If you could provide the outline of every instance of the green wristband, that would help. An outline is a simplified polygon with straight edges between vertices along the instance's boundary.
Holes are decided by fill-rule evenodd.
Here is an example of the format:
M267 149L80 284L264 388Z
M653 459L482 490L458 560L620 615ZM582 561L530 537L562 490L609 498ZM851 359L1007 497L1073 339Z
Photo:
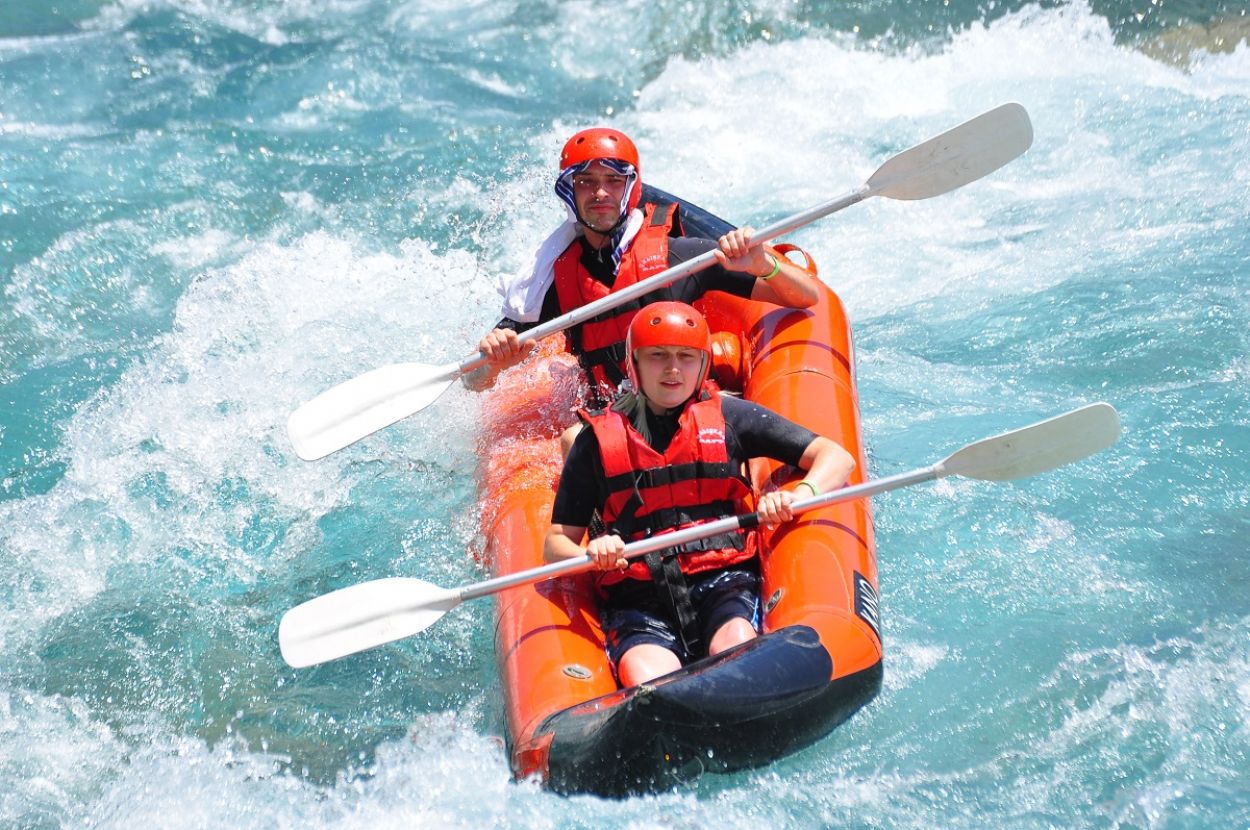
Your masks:
M808 480L804 479L796 486L805 486L811 490L813 497L821 495L817 487Z
M773 263L772 270L766 275L756 277L763 281L768 281L779 273L780 269L780 263L777 257L776 257L771 254L766 254Z

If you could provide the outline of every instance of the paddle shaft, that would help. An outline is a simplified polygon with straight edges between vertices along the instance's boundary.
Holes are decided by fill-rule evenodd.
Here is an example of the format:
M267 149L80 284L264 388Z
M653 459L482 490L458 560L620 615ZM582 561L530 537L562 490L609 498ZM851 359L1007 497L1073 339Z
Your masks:
M760 524L759 513L752 513L725 518L626 544L623 554L624 558L636 558L651 552L677 546L732 531L754 528ZM793 502L789 508L796 515L818 508L859 498L866 497L938 478L941 474L939 465L924 468L879 479ZM573 575L593 570L593 560L587 555L577 557L498 577L466 586L458 592L459 601L474 599L511 588L556 577Z
M539 340L577 325L601 313L668 286L681 279L708 268L716 263L714 250L707 252L635 284L566 313L525 331L518 337L521 343ZM873 194L872 188L867 184L841 197L815 206L780 220L754 232L751 238L753 244L762 244L864 200ZM467 373L486 364L489 360L479 352L459 363L457 373Z

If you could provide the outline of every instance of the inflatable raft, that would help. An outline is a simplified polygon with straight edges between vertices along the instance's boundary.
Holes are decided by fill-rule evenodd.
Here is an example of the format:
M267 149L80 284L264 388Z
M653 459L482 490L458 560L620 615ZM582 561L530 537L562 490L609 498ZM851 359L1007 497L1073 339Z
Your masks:
M497 595L496 647L505 698L508 751L517 778L537 776L553 791L619 796L667 789L707 771L725 772L762 765L819 740L875 696L883 680L874 535L869 503L863 499L813 510L761 537L763 636L640 687L619 689L605 654L592 574L561 578L511 589ZM850 483L863 482L866 469L857 400L851 334L840 300L823 285L821 302L808 310L783 309L712 292L697 304L715 333L714 375L722 388L767 406L844 446L858 461ZM506 374L483 400L479 492L486 564L497 576L539 566L560 466L558 434L575 420L579 374L572 358L550 345L536 357ZM756 494L791 486L801 478L799 469L757 458L749 471ZM687 234L715 238L731 226L684 202L680 210ZM662 203L677 200L649 187L643 199Z

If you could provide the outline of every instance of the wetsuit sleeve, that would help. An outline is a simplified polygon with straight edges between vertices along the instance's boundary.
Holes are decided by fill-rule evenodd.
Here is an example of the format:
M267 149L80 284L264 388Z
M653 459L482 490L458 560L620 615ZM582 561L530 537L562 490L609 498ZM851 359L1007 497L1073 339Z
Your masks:
M553 506L551 522L561 524L589 528L595 511L601 507L604 501L604 478L597 440L592 430L588 426L578 434L563 467Z
M755 286L757 278L748 273L726 270L718 264L713 265L674 284L672 288L677 300L689 303L701 297L709 291L721 291L738 297L749 298ZM692 237L670 238L669 261L670 267L676 266L717 248L718 244L715 240Z
M730 397L722 397L721 402L728 432L738 447L730 446L730 454L736 456L735 449L742 453L741 458L767 457L796 466L807 448L818 434L754 402Z

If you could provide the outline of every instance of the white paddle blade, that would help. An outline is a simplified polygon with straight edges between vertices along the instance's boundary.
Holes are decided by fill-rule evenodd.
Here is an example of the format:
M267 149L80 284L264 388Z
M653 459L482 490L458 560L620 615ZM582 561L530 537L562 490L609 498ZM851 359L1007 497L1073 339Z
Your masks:
M298 407L289 417L287 426L290 439L299 457L309 461L318 459L345 447L430 405L450 386L459 373L459 364L434 365L415 363L402 363L381 367L333 387Z
M1018 479L1042 473L1090 456L1114 444L1120 436L1120 417L1111 405L1102 402L1088 405L1026 427L973 443L959 450L937 465L940 476L953 474L981 480L998 481Z
M867 182L870 194L901 200L918 200L940 195L988 175L1025 152L1032 143L1033 131L1027 111L1019 103L1008 103L991 110L899 154L883 164Z
M283 615L279 628L279 644L284 661L296 668L318 664L362 651L418 633L432 625L461 601L459 591L442 588L419 579L396 577L372 581L331 592L296 606Z

